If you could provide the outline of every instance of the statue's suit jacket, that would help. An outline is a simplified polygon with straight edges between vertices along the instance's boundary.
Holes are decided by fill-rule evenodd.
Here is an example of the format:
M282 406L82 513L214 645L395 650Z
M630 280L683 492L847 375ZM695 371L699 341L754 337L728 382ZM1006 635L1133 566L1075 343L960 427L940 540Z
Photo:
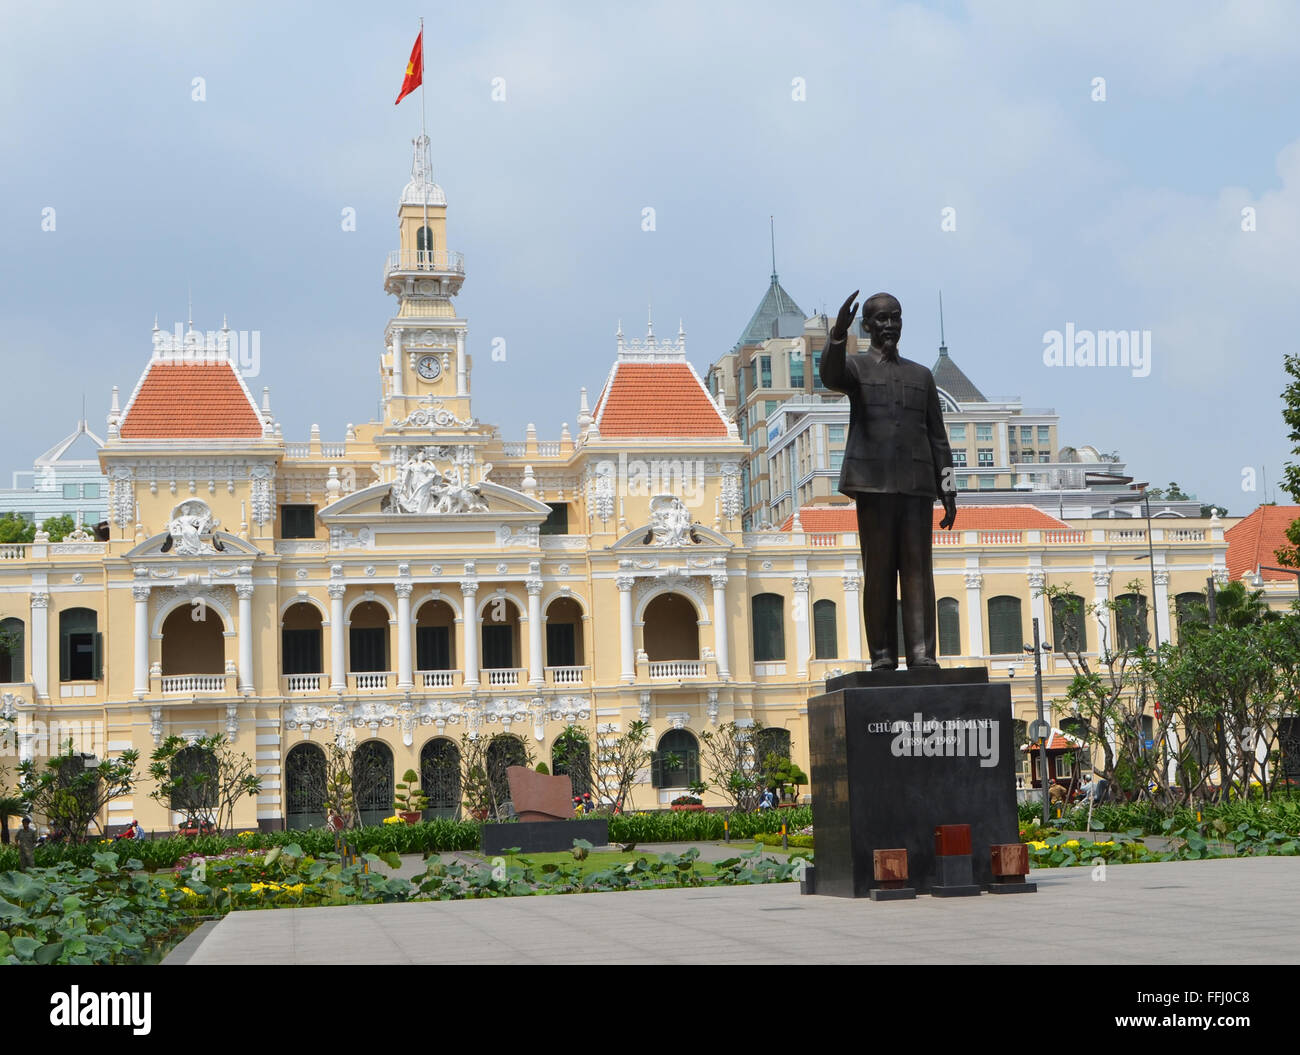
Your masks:
M949 490L955 490L951 475L952 459L936 385L931 371L922 365L900 357L892 363L870 348L865 354L846 355L847 342L827 341L820 360L820 377L826 387L849 395L850 423L838 487L843 494L854 496L860 493L887 493L939 498L944 491L945 479Z

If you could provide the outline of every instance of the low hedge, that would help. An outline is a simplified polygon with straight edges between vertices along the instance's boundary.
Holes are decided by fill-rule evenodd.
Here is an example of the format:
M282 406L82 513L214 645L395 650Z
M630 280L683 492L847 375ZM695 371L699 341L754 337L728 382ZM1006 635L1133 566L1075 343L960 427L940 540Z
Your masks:
M814 835L790 834L788 838L788 845L793 848L814 849ZM770 833L760 833L752 838L764 845L778 847L782 846L782 838L780 834Z
M1266 802L1260 800L1205 803L1196 808L1181 806L1164 807L1154 802L1130 802L1104 803L1093 807L1091 829L1099 831L1140 831L1144 834L1162 834L1171 820L1175 828L1195 828L1198 824L1221 830L1234 829L1244 823L1251 827L1274 830L1291 835L1300 835L1300 799L1278 797ZM1062 829L1082 831L1088 827L1088 808L1076 804L1065 810L1062 818L1056 819L1056 808L1050 808L1051 826ZM1041 820L1041 802L1019 803L1018 812L1022 826Z

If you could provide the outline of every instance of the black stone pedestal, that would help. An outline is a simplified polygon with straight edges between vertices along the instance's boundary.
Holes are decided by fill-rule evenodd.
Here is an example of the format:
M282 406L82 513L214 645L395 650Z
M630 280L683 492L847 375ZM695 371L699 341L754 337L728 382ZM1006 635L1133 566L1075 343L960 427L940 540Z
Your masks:
M597 847L608 844L608 818L546 821L516 822L484 824L481 829L480 853L484 855L499 855L510 849L517 849L524 853L554 852L572 849L574 839L582 839Z
M869 891L869 897L873 902L916 899L916 889L911 887L901 888L878 888Z
M879 885L874 878L873 850L906 847L912 887L927 894L935 884L934 828L941 825L970 824L972 880L960 885L986 889L993 884L989 846L1018 840L1010 689L1005 685L989 685L986 668L918 668L906 671L857 672L828 681L828 692L809 700L809 729L816 846L816 894L865 898Z
M988 887L988 892L992 894L1008 894L1037 892L1037 884L1033 882L994 882Z

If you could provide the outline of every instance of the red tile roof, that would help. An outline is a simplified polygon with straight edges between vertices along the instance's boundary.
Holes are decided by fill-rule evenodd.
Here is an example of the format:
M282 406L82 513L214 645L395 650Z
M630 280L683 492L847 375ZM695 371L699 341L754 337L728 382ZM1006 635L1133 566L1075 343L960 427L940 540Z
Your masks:
M981 530L986 531L1007 530L1068 529L1069 525L1033 506L968 506L959 504L955 530ZM847 505L811 506L801 508L799 515L803 530L810 533L853 532L857 530L856 509L852 503ZM936 505L933 512L933 529L938 532L943 509ZM793 517L788 517L779 530L786 531L791 529Z
M211 439L262 438L263 428L260 413L234 367L228 362L170 360L156 359L151 361L124 411L119 435L125 439Z
M1049 739L1046 745L1046 751L1062 751L1073 748L1086 746L1085 741L1061 732L1060 730L1053 728ZM1038 750L1036 743L1027 743L1021 747L1023 751L1034 751Z
M691 365L685 362L633 363L617 361L597 403L594 418L601 436L609 438L640 437L725 438L728 434L727 425Z
M1300 506L1277 506L1263 505L1224 532L1227 545L1226 562L1230 579L1235 580L1255 571L1257 567L1278 565L1276 549L1289 545L1285 531L1293 521L1300 518ZM1260 575L1266 580L1294 581L1294 577L1289 573L1261 570Z

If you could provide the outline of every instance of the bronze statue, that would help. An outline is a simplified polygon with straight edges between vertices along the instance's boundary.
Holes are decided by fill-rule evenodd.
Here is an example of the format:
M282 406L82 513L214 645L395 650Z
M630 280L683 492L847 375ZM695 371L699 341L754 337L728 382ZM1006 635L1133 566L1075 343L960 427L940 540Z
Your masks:
M891 294L877 293L863 303L863 323L872 340L869 350L846 358L847 335L858 308L856 290L842 305L820 360L820 379L829 388L849 395L850 423L838 489L856 500L859 538L865 572L864 613L872 669L895 669L899 660L895 599L900 595L907 667L936 667L936 606L931 553L933 504L941 499L945 512L939 526L950 531L956 519L956 492L952 474L952 459L935 382L929 369L899 356L897 344L901 331L901 305Z

